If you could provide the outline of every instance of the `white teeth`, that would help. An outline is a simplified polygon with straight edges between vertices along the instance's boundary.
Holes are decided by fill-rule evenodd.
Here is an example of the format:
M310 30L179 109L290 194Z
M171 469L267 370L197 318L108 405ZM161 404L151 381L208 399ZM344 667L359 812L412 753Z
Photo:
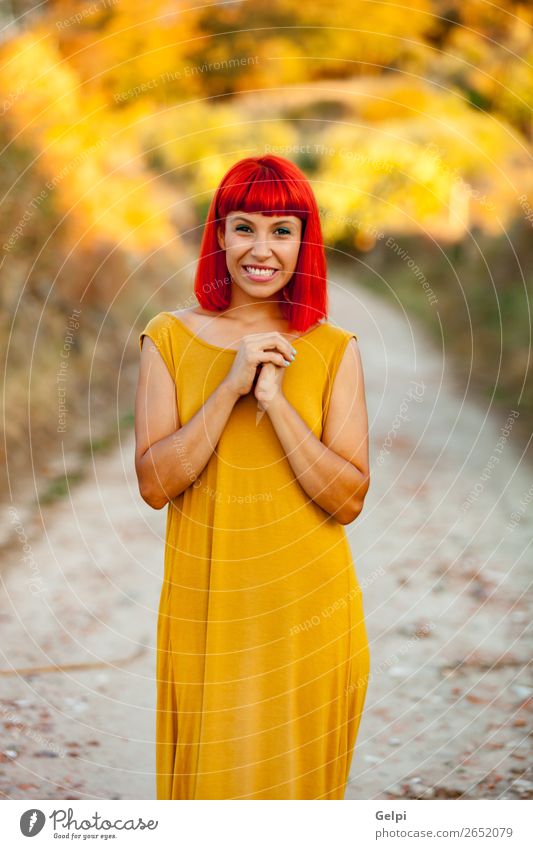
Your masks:
M253 267L249 266L245 266L245 270L249 273L265 277L269 277L273 275L276 271L276 269L266 269Z

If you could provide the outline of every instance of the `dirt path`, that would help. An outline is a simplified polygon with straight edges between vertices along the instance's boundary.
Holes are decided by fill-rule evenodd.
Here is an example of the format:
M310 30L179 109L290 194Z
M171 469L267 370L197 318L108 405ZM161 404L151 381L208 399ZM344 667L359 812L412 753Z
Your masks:
M531 517L525 512L514 527L508 527L513 511L533 496L531 468L526 468L513 446L513 415L494 417L465 398L464 389L452 375L446 355L435 351L423 332L368 292L333 286L336 319L358 332L365 368L372 446L371 451L373 478L363 513L349 530L357 575L363 588L372 659L372 675L346 798L533 798L533 773L525 774L527 763L532 764L530 724L533 687L525 666L531 654L531 594L525 597L531 581L532 538Z
M485 418L485 411L469 403L446 369L446 360L428 345L422 332L403 320L401 314L362 291L332 279L332 321L357 332L364 360L372 439L373 482L362 516L349 530L358 578L363 588L373 670L346 798L440 797L501 798L532 797L533 777L525 771L532 754L528 735L533 689L524 667L532 648L526 629L531 619L531 596L526 600L532 534L527 505L532 496L531 475L514 449L512 426L502 434L505 419ZM156 619L162 571L166 511L152 511L139 498L133 468L133 435L113 455L96 457L92 475L62 502L47 507L32 521L12 513L17 542L3 571L1 669L34 669L17 675L0 675L0 721L2 725L0 796L14 798L154 798L155 657ZM34 670L59 663L61 671Z

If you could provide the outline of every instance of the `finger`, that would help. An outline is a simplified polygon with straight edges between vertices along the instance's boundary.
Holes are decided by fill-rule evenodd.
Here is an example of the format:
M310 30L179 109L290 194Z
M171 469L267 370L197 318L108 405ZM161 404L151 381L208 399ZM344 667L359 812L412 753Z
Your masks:
M262 362L267 363L273 363L273 364L284 368L290 365L291 361L286 359L283 355L273 351L265 351L262 356Z
M296 349L292 345L292 344L277 332L270 333L257 334L253 339L259 350L263 350L275 348L282 354L284 355L285 359L291 360L291 354L296 353Z

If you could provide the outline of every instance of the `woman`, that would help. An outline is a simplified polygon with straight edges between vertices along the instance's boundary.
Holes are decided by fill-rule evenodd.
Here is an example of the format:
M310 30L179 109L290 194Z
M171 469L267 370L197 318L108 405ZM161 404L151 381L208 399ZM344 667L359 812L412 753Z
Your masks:
M158 619L156 759L157 799L343 799L368 681L369 653L361 595L344 527L360 514L369 484L367 422L362 365L353 333L322 321L327 309L325 256L316 201L306 177L292 162L272 155L243 159L230 169L215 192L205 227L194 288L200 307L155 315L140 335L141 358L136 407L136 469L142 498L156 510L168 504L164 575Z

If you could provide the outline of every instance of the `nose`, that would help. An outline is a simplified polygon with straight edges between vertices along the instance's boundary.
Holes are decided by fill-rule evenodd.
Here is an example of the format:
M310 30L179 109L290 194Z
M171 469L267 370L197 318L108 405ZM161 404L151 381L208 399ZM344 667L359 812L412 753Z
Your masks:
M258 238L254 242L252 246L251 251L253 257L260 261L264 260L271 256L272 256L272 252L269 241L267 239L263 239Z

